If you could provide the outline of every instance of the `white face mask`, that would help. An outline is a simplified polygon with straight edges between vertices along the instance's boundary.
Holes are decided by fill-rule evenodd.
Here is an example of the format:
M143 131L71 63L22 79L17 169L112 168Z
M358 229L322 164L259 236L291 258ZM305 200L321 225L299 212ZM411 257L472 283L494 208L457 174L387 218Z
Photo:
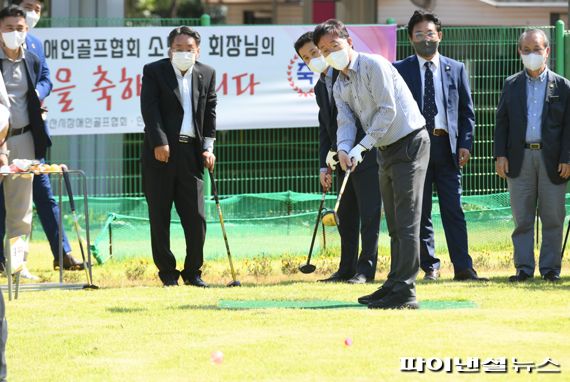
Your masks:
M7 48L13 50L18 49L25 42L26 36L26 32L24 31L18 32L20 31L13 31L11 32L3 32L2 35L3 40Z
M525 68L531 71L535 71L541 68L545 62L545 57L539 54L535 53L529 53L531 54L521 55L522 62L525 67Z
M172 63L181 71L186 71L194 65L196 60L196 55L192 52L172 52Z
M311 71L315 72L313 73L321 74L326 68L328 66L324 57L321 54L321 56L314 58L313 57L307 65Z
M34 11L27 11L26 14L26 22L29 28L31 29L35 27L40 19L40 15Z
M326 57L326 62L336 70L343 70L348 66L349 62L349 56L347 47L342 49L331 53Z

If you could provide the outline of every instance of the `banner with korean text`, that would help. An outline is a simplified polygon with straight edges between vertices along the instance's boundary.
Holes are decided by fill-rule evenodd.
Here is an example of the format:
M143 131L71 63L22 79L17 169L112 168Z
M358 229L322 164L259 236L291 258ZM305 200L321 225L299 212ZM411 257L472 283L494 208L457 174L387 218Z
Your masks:
M139 102L143 65L168 56L166 38L172 27L99 28L37 28L32 32L43 41L53 84L52 94L45 100L48 111L48 125L52 135L105 134L142 132L144 127ZM318 126L317 109L313 91L318 76L312 73L296 54L293 44L302 33L312 30L313 26L215 26L211 27L196 27L202 38L199 61L216 68L218 101L217 114L217 128L221 130L301 127ZM394 62L396 47L396 25L349 26L354 46L357 51L377 53Z

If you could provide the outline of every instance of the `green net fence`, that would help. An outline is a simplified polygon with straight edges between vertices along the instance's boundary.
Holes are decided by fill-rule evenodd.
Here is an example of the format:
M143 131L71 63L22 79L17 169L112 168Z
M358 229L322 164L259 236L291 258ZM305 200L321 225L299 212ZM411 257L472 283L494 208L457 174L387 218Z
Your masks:
M245 194L223 198L220 202L224 217L232 255L239 259L261 256L278 257L286 255L307 255L315 223L317 210L320 203L320 195L286 192L263 194ZM89 198L92 249L101 263L111 258L119 260L135 257L151 257L149 224L145 198L135 197L131 198ZM463 197L463 204L468 225L470 251L477 252L509 251L511 245L510 236L513 226L508 193L499 193L491 195ZM226 257L226 252L214 200L206 200L207 235L205 249L205 258L211 260ZM315 251L316 257L325 247L336 253L340 246L340 240L336 227L323 227L319 225ZM171 247L176 256L182 259L186 252L183 232L174 209L171 214L174 218L171 225ZM437 199L434 199L433 218L436 235L436 252L445 253L447 249L441 223ZM381 224L380 245L380 254L389 256L389 240L384 219ZM70 215L66 213L64 220L71 242L74 242L71 226L72 220ZM335 195L328 195L325 203L328 208L334 207ZM81 227L85 227L82 204L78 203ZM35 232L34 237L42 236L41 232Z

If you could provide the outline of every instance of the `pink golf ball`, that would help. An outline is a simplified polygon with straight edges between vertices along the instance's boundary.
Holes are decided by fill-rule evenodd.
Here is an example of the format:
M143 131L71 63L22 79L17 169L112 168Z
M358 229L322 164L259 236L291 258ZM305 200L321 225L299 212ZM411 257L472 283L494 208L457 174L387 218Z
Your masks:
M351 346L353 342L351 338L346 338L344 341L344 345L348 347L349 346Z
M211 362L217 365L221 364L223 361L224 356L222 352L220 351L213 351L211 355Z

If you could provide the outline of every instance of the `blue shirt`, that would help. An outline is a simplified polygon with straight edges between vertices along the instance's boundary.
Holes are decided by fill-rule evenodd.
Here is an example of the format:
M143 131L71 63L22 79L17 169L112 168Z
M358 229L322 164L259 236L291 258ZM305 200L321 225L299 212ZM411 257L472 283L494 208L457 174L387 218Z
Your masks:
M527 117L526 140L527 143L536 143L541 142L541 132L542 116L546 93L547 82L547 73L548 69L547 68L536 78L530 77L525 69L527 100Z

